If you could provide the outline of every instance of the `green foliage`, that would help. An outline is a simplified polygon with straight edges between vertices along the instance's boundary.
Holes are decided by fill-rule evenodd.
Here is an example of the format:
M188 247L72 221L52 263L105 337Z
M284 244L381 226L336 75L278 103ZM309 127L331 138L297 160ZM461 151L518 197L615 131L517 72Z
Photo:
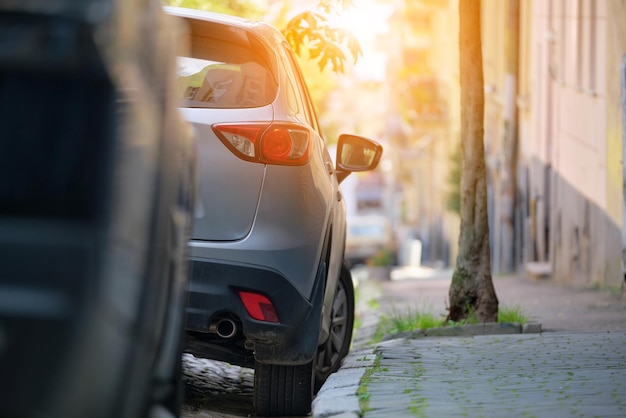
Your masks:
M367 390L369 384L371 379L372 374L380 370L380 363L381 355L377 354L376 358L375 358L373 367L367 369L361 378L356 394L359 400L360 407L361 411L365 412L370 409L369 404L369 394Z
M376 330L373 337L374 342L380 342L384 336L398 333L423 329L427 329L446 325L444 316L437 316L429 312L422 312L410 308L404 312L394 311L391 315L383 314L381 316Z
M371 299L367 301L367 305L370 309L374 310L378 310L380 306L379 307L379 303L377 299Z
M375 266L379 267L388 266L392 265L394 260L393 254L390 250L386 249L381 249L373 255L366 260L366 266Z
M521 324L529 322L529 317L523 313L521 307L518 305L510 307L500 307L498 314L498 322L517 323L521 323Z
M479 322L471 312L468 318L456 322L447 320L445 315L438 316L434 314L429 310L422 311L409 308L409 309L402 312L396 311L390 315L382 314L373 337L373 343L380 342L384 336L391 335L403 332L414 331L446 326L459 326L471 324L475 324ZM498 314L498 322L503 323L519 323L521 324L529 322L529 317L523 313L521 307L517 306L510 307L500 306Z

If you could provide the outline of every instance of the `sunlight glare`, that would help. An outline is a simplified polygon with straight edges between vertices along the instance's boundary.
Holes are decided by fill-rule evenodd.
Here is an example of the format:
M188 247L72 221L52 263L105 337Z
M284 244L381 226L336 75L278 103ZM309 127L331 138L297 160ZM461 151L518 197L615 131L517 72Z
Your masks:
M392 4L388 2L384 3L376 0L359 0L353 2L353 6L346 10L338 17L337 25L343 27L354 35L358 40L361 46L363 53L359 58L355 67L355 71L360 78L384 80L384 74L386 59L384 52L379 49L377 43L377 37L383 35L388 32L389 28L388 21L394 9Z
M355 35L361 43L364 50L367 49L372 50L376 48L376 36L385 33L389 30L388 21L390 15L393 9L391 5L382 3L375 0L360 0L354 3L354 6L342 13L340 17L340 24Z

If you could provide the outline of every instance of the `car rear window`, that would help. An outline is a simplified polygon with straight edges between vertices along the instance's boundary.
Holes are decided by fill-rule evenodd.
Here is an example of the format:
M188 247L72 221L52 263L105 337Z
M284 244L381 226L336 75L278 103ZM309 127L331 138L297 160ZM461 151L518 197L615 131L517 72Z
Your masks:
M178 57L179 96L183 107L226 108L244 108L265 106L273 101L277 92L277 86L274 67L275 59L272 55L252 32L226 25L191 19L187 19L191 32L191 50L189 56Z

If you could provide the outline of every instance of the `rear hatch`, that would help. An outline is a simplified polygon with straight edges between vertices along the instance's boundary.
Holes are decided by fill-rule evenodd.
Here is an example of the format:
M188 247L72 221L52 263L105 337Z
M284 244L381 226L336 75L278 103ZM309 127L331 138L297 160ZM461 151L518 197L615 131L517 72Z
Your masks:
M197 240L218 241L230 241L242 239L249 233L255 218L264 178L265 165L238 157L216 134L212 126L216 123L228 123L271 122L274 116L272 103L276 96L278 88L276 80L275 56L258 37L243 28L239 30L228 24L197 19L187 16L179 16L185 19L191 35L191 48L187 55L178 58L179 96L182 100L182 112L186 119L193 123L197 139L199 170L199 190L192 238ZM166 8L169 13L176 15L176 9Z
M229 241L243 239L251 229L256 213L264 178L265 165L246 161L237 157L221 142L212 129L211 124L219 122L239 122L244 117L265 118L272 119L271 107L252 112L223 112L206 109L183 109L183 113L187 120L193 123L196 132L198 165L198 196L196 200L195 217L192 238L197 240L218 241Z

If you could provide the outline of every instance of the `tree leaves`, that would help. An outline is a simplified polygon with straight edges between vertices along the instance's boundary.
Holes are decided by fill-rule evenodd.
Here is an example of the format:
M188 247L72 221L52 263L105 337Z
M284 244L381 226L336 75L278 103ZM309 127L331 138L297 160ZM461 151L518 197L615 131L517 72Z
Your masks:
M316 8L311 10L302 12L291 18L282 32L296 54L303 57L306 50L310 59L317 60L320 70L322 71L329 65L335 73L344 73L348 53L355 64L363 53L359 42L353 34L346 30L330 23L328 17L340 17L341 12L353 7L354 0L320 0ZM262 15L252 1L248 0L162 0L165 4L243 16L253 19L260 19Z
M317 60L321 72L327 65L331 66L333 71L337 73L345 73L345 63L347 59L346 52L350 53L354 63L362 53L360 44L354 35L342 28L330 25L325 15L315 11L311 10L300 13L292 18L282 32L296 54L303 56L303 49L308 50L309 59ZM321 2L320 7L325 11L330 11L328 2Z

